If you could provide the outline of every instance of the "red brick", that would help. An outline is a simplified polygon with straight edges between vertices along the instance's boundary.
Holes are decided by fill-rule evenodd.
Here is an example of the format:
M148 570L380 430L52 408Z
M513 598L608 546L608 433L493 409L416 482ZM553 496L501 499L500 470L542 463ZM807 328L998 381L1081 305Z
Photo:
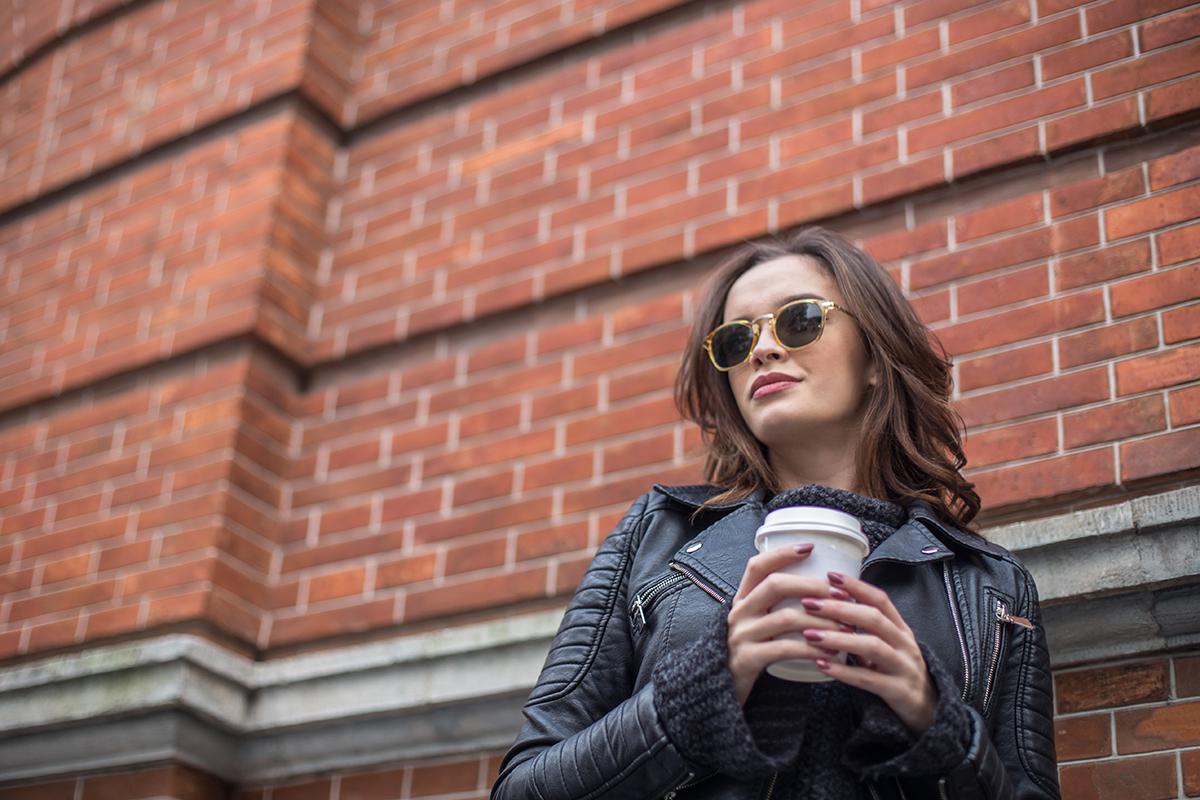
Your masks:
M1132 55L1132 44L1129 36L1124 32L1105 36L1098 36L1091 40L1076 46L1065 48L1043 56L1043 80L1053 80L1070 74L1079 73L1100 65L1125 58Z
M601 338L603 327L603 319L599 317L544 327L536 331L537 343L536 351L538 356L561 350L599 342Z
M1170 800L1176 797L1177 783L1175 759L1173 755L1153 756L1067 765L1060 767L1060 782L1063 797L1075 800L1129 800L1134 797L1140 800Z
M510 526L526 522L548 519L551 515L552 497L542 496L511 502L481 511L468 514L457 514L451 519L426 522L417 525L415 533L415 542L422 544Z
M608 385L608 401L614 403L640 395L672 388L676 377L676 365L668 367L657 365L642 369L625 372L610 377Z
M1010 345L1033 337L1070 329L1105 320L1105 312L1101 293L1097 290L1068 295L1021 307L1006 309L967 321L956 323L936 329L935 333L951 354L959 355L1002 345Z
M1101 367L1054 377L1050 377L1016 386L973 395L957 401L956 407L968 427L1006 420L1012 420L1031 415L1109 399L1108 370Z
M1118 362L1116 366L1116 385L1118 395L1130 394L1192 381L1200 377L1200 343L1181 346L1144 356Z
M1200 796L1200 750L1188 750L1180 753L1183 783L1185 792L1188 797Z
M910 289L915 290L1032 261L1049 258L1055 255L1099 244L1098 220L1092 215L1064 221L1053 226L1038 228L913 263L910 275Z
M1200 427L1191 427L1121 444L1121 481L1130 481L1145 477L1169 474L1173 472L1193 469L1200 466Z
M1113 317L1119 317L1195 299L1195 288L1200 279L1200 263L1163 270L1141 277L1117 283L1111 287L1111 301Z
M328 600L361 594L364 588L365 568L359 566L311 576L309 580L308 600L310 604Z
M1151 267L1151 262L1149 241L1144 238L1107 247L1094 252L1061 257L1057 262L1054 269L1056 287L1059 291L1111 280L1140 272L1148 271Z
M271 647L365 631L392 624L394 600L388 597L370 601L361 602L325 611L294 616L286 616L277 613L271 627Z
M1158 345L1158 329L1153 316L1145 316L1122 323L1112 323L1074 335L1062 337L1059 341L1061 367L1068 368L1110 359L1117 356L1154 348Z
M1200 656L1189 656L1187 657L1176 657L1174 661L1176 696L1183 697L1200 696Z
M615 371L638 362L661 356L676 356L686 343L690 329L690 325L681 325L622 342L600 350L581 354L575 357L572 373L576 378L598 373Z
M1108 210L1105 217L1107 237L1114 240L1134 235L1192 219L1193 211L1200 203L1200 186L1186 186L1181 188L1160 193L1148 198L1131 202Z
M523 487L525 491L587 479L593 476L594 457L590 451L576 455L528 463L524 471Z
M1124 710L1116 712L1115 717L1117 752L1121 754L1148 752L1200 745L1200 701L1181 701L1170 705L1153 708Z
M1053 368L1052 346L1050 342L1040 342L1020 347L1014 347L984 356L960 359L958 363L959 377L958 386L961 392L1051 372Z
M391 800L401 796L405 773L412 768L406 767L401 768L343 775L341 779L339 800Z
M471 791L482 787L479 782L480 765L477 758L466 761L456 761L437 764L417 765L412 768L410 796L415 798Z
M459 508L481 501L512 494L514 483L514 470L509 467L500 472L475 478L456 480L453 489L453 507Z
M1060 672L1056 672L1054 676L1057 711L1062 714L1168 699L1167 661L1163 660L1156 661Z
M975 472L968 477L976 483L976 489L988 507L997 507L1030 500L1057 496L1114 484L1116 476L1111 449L1104 447L1054 458L982 472Z
M1164 344L1173 344L1190 339L1200 338L1200 304L1193 304L1162 313Z
M604 473L611 473L649 464L670 461L674 453L674 430L629 440L604 448L603 454Z
M546 566L537 566L517 571L507 572L465 581L458 581L427 589L410 591L406 596L404 607L404 622L411 622L516 602L546 596Z
M1168 392L1168 401L1172 425L1176 427L1200 421L1200 386L1192 386Z
M1111 727L1111 716L1107 714L1092 714L1082 716L1056 719L1055 726L1056 755L1059 761L1066 761L1107 756L1112 754Z
M500 438L491 439L479 444L456 448L452 451L427 457L421 474L427 479L470 468L511 461L524 457L551 451L555 445L555 432L553 428L544 428Z
M1164 405L1160 396L1151 395L1063 416L1063 443L1065 448L1070 449L1104 441L1113 441L1166 428L1166 419Z
M619 408L603 414L597 414L568 423L567 428L566 440L569 447L623 434L670 424L679 421L679 415L671 397L661 397L648 399L623 405Z
M429 552L422 554L402 557L394 560L380 562L377 568L375 588L380 589L431 580L435 576L436 557L434 553Z
M516 560L519 562L542 556L559 554L586 548L588 541L588 526L586 522L577 522L554 526L519 533L516 542Z
M19 784L0 787L0 800L75 800L77 779L72 779L26 784Z
M446 576L501 566L505 563L507 549L508 535L502 535L483 540L478 540L450 547L446 550L444 572Z
M1200 178L1200 148L1189 148L1156 159L1150 163L1150 189L1156 192L1162 188L1188 182ZM1196 11L1192 14L1196 20L1200 20L1200 11Z
M964 450L971 468L1056 452L1058 448L1057 422L1053 419L1046 418L984 431L968 431L964 444Z
M958 314L965 315L996 307L1047 296L1049 292L1049 281L1047 268L1043 265L1036 266L969 283L962 283L957 286L958 304Z
M1051 214L1054 219L1084 210L1106 207L1116 201L1142 195L1146 189L1140 165L1104 175L1049 189ZM1089 269L1083 260L1090 258L1106 261L1110 252L1122 253L1119 259L1133 258L1133 254L1144 251L1148 253L1148 243L1144 239L1132 242L1112 245L1102 251L1065 257L1060 261L1072 263L1064 275ZM1058 282L1059 288L1067 288L1068 284Z
M562 390L553 391L535 396L532 403L531 418L532 422L539 422L547 418L596 407L599 397L599 388L597 383L587 383L582 385Z

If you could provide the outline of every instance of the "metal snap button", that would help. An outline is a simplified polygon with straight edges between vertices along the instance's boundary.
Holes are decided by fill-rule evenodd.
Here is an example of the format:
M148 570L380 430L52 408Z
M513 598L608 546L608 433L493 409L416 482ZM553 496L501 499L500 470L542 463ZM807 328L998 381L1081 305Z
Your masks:
M940 552L940 547L931 545L922 548L921 552L924 554L934 554Z
M692 553L698 551L702 546L702 542L697 542L690 545L686 548L686 553Z

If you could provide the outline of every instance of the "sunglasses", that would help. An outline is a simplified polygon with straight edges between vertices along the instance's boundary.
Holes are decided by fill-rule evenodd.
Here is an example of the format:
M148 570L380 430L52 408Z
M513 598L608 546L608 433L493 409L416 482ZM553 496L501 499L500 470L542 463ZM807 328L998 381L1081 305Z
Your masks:
M761 329L759 319L770 318L771 331L776 341L789 350L798 350L816 342L822 334L829 310L836 309L854 318L853 314L830 300L801 299L787 303L772 313L763 315L753 320L736 320L720 325L707 335L703 344L713 365L720 371L727 371L748 361L759 339Z

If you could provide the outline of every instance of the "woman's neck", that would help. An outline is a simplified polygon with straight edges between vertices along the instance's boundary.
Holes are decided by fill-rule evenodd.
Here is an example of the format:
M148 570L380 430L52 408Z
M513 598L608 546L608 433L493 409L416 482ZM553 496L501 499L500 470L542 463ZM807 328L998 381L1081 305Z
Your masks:
M787 488L815 484L852 491L861 491L856 478L856 471L852 456L848 459L826 459L818 456L787 459L770 454L768 459L781 487Z

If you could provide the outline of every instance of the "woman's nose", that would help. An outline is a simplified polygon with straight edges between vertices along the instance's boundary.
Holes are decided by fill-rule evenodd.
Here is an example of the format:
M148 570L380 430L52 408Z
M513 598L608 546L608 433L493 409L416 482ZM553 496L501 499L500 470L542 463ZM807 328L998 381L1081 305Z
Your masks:
M785 350L776 340L771 330L769 325L764 325L761 331L756 344L752 352L752 357L760 362L770 358L778 359L783 357Z

